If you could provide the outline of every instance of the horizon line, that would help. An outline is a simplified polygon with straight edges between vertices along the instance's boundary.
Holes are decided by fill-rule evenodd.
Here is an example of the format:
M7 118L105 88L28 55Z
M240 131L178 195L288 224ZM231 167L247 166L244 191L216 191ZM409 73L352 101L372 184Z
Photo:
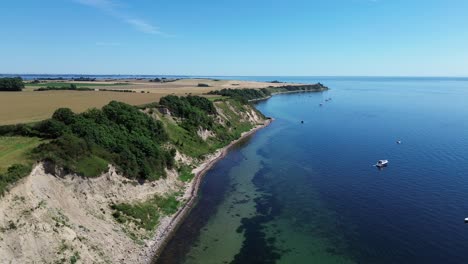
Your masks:
M0 73L0 76L5 75L58 75L91 76L154 76L167 76L190 77L249 77L330 77L363 78L468 78L468 76L427 75L208 75L186 74L124 74L120 73L116 74L100 74L78 73Z

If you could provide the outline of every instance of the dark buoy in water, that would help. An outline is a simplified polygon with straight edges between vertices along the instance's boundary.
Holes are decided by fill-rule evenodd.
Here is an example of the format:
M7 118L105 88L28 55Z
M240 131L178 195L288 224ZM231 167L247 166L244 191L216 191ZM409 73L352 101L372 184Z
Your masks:
M301 123L302 124L305 122L302 120Z

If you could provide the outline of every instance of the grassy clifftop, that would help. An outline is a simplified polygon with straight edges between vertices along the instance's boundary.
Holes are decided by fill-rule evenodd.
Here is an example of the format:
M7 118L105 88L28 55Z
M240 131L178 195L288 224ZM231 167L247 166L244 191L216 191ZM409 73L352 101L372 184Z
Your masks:
M4 192L7 186L29 173L32 161L44 161L53 169L49 172L62 174L73 173L86 177L97 177L107 170L109 164L114 165L122 175L131 179L146 180L156 180L166 175L166 170L175 168L181 170L183 163L176 166L174 157L177 151L186 156L197 159L227 144L263 120L263 116L249 104L245 104L236 99L228 98L214 102L203 97L193 96L184 97L166 96L157 103L150 104L140 108L114 101L100 109L93 109L77 114L66 108L57 109L52 118L32 125L13 125L0 127L0 136L4 136L1 140L12 142L18 138L30 143L20 155L28 158L16 160L10 155L10 169L5 168L0 178L1 182L0 194ZM164 108L165 114L160 113Z
M5 191L6 187L28 173L33 161L46 161L55 173L74 173L87 177L95 177L107 170L109 164L114 165L122 175L131 179L148 180L155 180L166 176L166 170L175 168L181 171L181 165L176 166L174 158L177 152L191 158L198 159L240 137L242 133L263 122L264 116L251 106L249 101L268 97L275 93L307 91L321 91L329 89L321 83L310 85L288 85L257 89L225 89L209 92L223 97L213 100L197 96L186 96L182 97L171 95L162 97L159 102L140 107L132 106L124 103L113 101L101 109L93 109L77 114L66 108L57 109L51 119L33 124L0 126L0 137L10 137L1 140L14 142L13 137L21 136L23 141L32 143L19 155L24 159L16 161L14 155L6 158L12 162L0 171L0 195Z

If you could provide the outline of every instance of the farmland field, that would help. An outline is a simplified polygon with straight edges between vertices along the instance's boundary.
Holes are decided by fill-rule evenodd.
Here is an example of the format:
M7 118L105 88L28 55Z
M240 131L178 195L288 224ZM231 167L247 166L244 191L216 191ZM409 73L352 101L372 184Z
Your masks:
M134 105L143 104L158 101L159 97L154 94L142 93L103 92L85 91L46 91L42 92L0 92L0 125L35 122L50 118L55 110L61 107L67 107L76 112L81 112L94 107L99 108L114 100L123 102Z
M55 110L62 107L67 107L71 109L75 112L82 112L91 108L100 108L113 100L135 105L140 105L154 102L158 102L161 97L171 94L179 95L181 96L190 94L195 95L202 95L210 91L226 88L233 88L237 89L250 88L262 88L270 86L279 86L285 84L275 84L263 82L239 81L223 80L219 81L204 79L183 79L178 81L163 83L151 83L147 81L133 80L115 80L111 83L102 82L88 82L72 83L79 84L78 87L95 86L103 86L107 89L118 90L131 90L136 92L130 93L106 91L72 91L68 90L60 91L44 91L38 92L33 90L41 86L60 84L59 86L65 86L72 82L50 82L34 86L26 85L26 89L22 92L0 92L0 125L35 122L50 118ZM198 87L199 83L207 84L209 87ZM122 82L128 82L124 86ZM218 96L206 96L209 97L220 97Z

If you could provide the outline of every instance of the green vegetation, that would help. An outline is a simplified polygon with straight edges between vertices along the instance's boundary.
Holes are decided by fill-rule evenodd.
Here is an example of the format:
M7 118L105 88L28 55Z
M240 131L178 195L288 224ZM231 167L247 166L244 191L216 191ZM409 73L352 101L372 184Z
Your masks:
M186 165L182 165L178 170L179 175L179 179L184 182L188 182L192 180L195 175L192 173L192 169L190 166Z
M23 87L24 89L24 84L22 78L20 77L15 77L13 78L7 77L3 78L0 78L0 91L22 91Z
M24 84L29 87L64 87L62 86L68 87L73 84L74 85L79 88L82 87L99 87L114 86L118 86L129 85L129 83L85 83L65 82L42 82L36 81L38 82L32 81L34 82Z
M155 180L166 176L166 169L174 168L176 150L193 158L202 158L206 155L240 137L242 133L248 131L255 125L249 119L247 113L256 110L236 99L223 99L213 102L206 98L197 96L178 97L174 96L165 96L157 103L148 104L142 107L136 107L114 101L100 109L91 109L78 115L67 108L61 108L55 111L51 119L32 124L25 124L0 126L0 136L18 139L19 141L11 140L11 147L0 147L0 166L2 166L2 152L16 153L19 158L15 159L13 154L8 156L9 163L3 165L5 172L1 179L1 192L4 192L7 186L29 173L33 161L45 161L50 172L76 173L85 177L95 177L106 171L109 164L113 164L127 178L142 180ZM187 182L193 178L190 167L179 164L180 179ZM163 115L155 108L167 107L172 115ZM155 114L159 116L160 121L154 118ZM257 115L262 116L258 111Z
M77 89L76 85L72 84L70 86L54 87L56 86L48 87L43 87L33 90L36 91L93 91L96 89L92 88L84 87L78 87ZM99 91L104 92L102 91L111 92L115 92L132 93L136 93L136 91L134 90L120 89L99 89ZM144 90L140 92L144 93Z
M6 192L9 185L14 183L20 179L26 176L30 173L33 161L29 154L31 150L38 146L41 142L40 138L17 137L0 137L0 197Z
M173 122L170 118L166 117L161 118L171 141L179 151L189 156L196 158L200 158L213 151L228 144L232 141L240 137L243 132L250 130L253 126L248 120L242 120L240 115L246 111L246 106L239 101L234 99L224 100L216 102L216 106L222 109L224 115L227 119L223 125L214 121L221 117L217 112L216 108L213 102L205 98L196 96L181 97L173 96L167 96L160 99L160 104L168 108L173 116L180 118L177 123ZM203 140L197 133L200 127L208 130L212 132L213 136Z
M0 196L3 196L9 185L14 183L24 177L28 175L31 171L31 166L19 164L14 164L8 168L7 172L0 174Z
M229 97L238 99L243 102L259 99L265 98L270 96L275 93L288 92L295 92L318 91L327 90L328 88L320 83L309 85L288 85L276 87L272 86L268 88L256 89L225 89L214 91L209 92L208 94L215 95L229 96Z
M17 136L13 137L0 137L0 173L6 172L9 167L14 164L32 165L33 161L28 154L36 147L41 143L41 139L33 137L20 137Z
M77 173L86 177L95 177L101 174L107 169L109 162L95 155L91 155L93 156L86 157L78 161L76 165L76 171Z
M172 168L174 161L175 150L162 147L169 139L161 122L154 119L130 105L113 101L100 110L92 109L80 114L76 114L66 107L56 110L51 119L30 125L0 126L0 135L11 135L34 136L53 140L40 145L33 150L33 157L38 160L43 160L62 168L67 172L76 172L90 177L99 175L105 167L103 163L113 163L126 177L146 180L154 180L165 176L165 168Z
M70 263L73 264L77 263L77 262L80 258L79 252L74 252L74 253L70 258Z
M169 95L161 98L160 100L160 104L168 108L174 116L182 118L182 127L190 131L197 131L199 127L207 129L212 129L214 125L214 120L211 115L216 115L216 109L211 101L206 98L197 96L178 97L178 96Z
M33 90L36 91L40 91L59 90L64 90L81 91L93 91L95 90L90 88L84 87L80 87L78 88L76 84L71 84L68 86L51 86L43 87Z
M266 88L261 88L263 89L225 89L214 91L209 92L208 94L227 96L240 100L244 102L251 100L253 100L263 98L270 96L271 96L271 92Z
M96 78L84 77L83 76L76 78L71 78L75 81L96 81Z
M167 117L162 117L161 119L165 126L167 132L171 141L179 151L189 156L197 158L201 157L206 154L210 152L215 150L215 148L211 146L201 138L197 135L196 131L189 131L171 120Z
M210 87L210 85L202 83L200 83L196 86L199 87Z
M56 138L49 143L40 145L33 153L40 159L48 161L68 171L79 172L86 176L96 176L101 173L105 162L115 164L126 177L133 178L155 180L165 175L165 167L172 168L174 161L175 150L164 149L162 146L169 138L163 127L162 123L141 112L135 107L126 104L113 101L107 105L101 110L93 109L81 114L74 114L70 109L64 108L58 109L51 118L32 127L44 137Z
M271 93L292 92L315 92L319 91L328 90L328 87L327 87L320 83L316 83L318 84L302 85L287 85L276 87L272 87L268 88Z
M114 211L113 215L116 220L121 223L126 223L130 222L135 224L137 227L142 228L149 231L154 230L158 223L161 215L169 215L175 213L179 207L180 203L176 198L175 194L165 197L155 196L147 201L141 202L134 204L128 204L124 203L111 205L111 207Z

